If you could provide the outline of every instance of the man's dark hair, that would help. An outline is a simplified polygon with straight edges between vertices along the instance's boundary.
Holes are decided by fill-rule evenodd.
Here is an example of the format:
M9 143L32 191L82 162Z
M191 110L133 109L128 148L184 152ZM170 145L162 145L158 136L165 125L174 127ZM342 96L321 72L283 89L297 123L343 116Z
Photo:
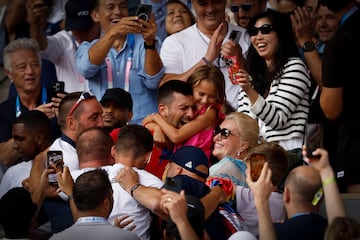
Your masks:
M103 201L106 197L112 197L112 187L108 175L106 171L102 169L94 169L96 170L89 171L82 174L78 177L75 183L73 190L73 195L75 204L79 211L87 211L95 209L100 206Z
M132 156L136 159L151 151L153 147L153 137L150 131L146 128L140 125L134 124L123 126L120 130L116 144L116 153L125 152L131 152Z
M37 207L32 201L30 193L25 189L21 187L16 187L9 190L0 200L0 223L5 231L6 237L11 238L21 238L28 237L29 230L32 220L35 215Z
M159 87L159 88L157 96L157 103L160 104L158 103L170 104L172 101L174 96L173 95L174 93L178 93L183 95L186 96L192 96L193 94L192 88L190 84L186 82L179 80L170 80L165 83Z
M320 4L326 7L330 10L334 12L338 12L348 6L351 3L356 1L353 0L319 0L319 4Z
M52 136L51 135L52 132L51 127L51 122L47 116L46 115L46 114L38 110L30 110L32 111L23 112L20 116L16 118L13 124L24 124L24 127L26 130L35 134L40 133L45 139L50 141Z

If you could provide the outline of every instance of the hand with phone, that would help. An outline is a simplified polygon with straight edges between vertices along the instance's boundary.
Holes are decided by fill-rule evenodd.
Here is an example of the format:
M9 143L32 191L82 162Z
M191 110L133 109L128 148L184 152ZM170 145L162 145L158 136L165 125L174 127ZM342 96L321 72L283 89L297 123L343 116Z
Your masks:
M62 172L64 166L63 155L62 151L58 151L54 150L53 151L49 150L47 153L47 157L46 166L47 169L54 169L55 171L55 173L48 174L49 184L56 185L57 185L57 173Z
M318 148L322 148L323 146L323 127L321 124L313 123L308 123L305 129L305 134L304 141L306 148L306 155L307 157L312 159L316 159L320 158L320 155L313 155L313 152Z
M257 181L260 176L262 169L266 161L266 157L265 154L253 154L249 156L250 168L250 173L252 181Z
M224 57L236 56L237 58L237 62L238 62L241 67L245 59L244 58L242 54L242 49L239 44L239 41L241 36L241 32L236 30L232 30L227 41L222 45L220 54Z
M155 44L155 42L157 27L155 20L154 14L152 12L152 5L146 4L140 4L137 9L136 14L137 18L138 16L138 21L141 25L141 31L140 31L143 36L144 40L147 45L151 45Z

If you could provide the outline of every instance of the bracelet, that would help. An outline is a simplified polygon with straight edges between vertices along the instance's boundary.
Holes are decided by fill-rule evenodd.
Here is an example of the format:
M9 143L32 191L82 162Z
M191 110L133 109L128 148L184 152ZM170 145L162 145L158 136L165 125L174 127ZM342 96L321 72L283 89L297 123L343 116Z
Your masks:
M136 189L142 184L139 183L137 183L133 185L130 189L130 194L133 198L133 194Z
M335 177L331 177L326 179L322 182L322 186L324 187L331 183L336 182L336 181Z
M68 201L75 199L74 198L73 194L69 194L71 195L68 195Z
M202 57L202 60L208 65L211 63L204 57Z

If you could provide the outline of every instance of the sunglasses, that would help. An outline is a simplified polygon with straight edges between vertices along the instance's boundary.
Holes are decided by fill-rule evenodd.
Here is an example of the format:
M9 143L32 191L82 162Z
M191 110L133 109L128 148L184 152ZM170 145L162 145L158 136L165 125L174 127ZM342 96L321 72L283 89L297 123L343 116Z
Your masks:
M248 30L248 32L250 36L254 36L258 35L259 30L262 34L268 34L272 32L273 30L272 26L268 24L265 24L260 27L258 29L257 27L253 27Z
M219 134L220 132L220 135L221 139L226 139L231 135L231 131L229 129L225 128L216 127L213 131L213 136L215 136Z
M251 10L251 9L254 4L255 3L243 3L245 4L235 5L231 5L230 8L231 12L236 13L238 12L240 8L244 11L246 12Z
M83 92L80 96L79 98L74 104L70 110L68 114L68 116L72 116L72 115L74 112L78 107L83 100L92 99L96 98L95 97L94 95L88 92Z

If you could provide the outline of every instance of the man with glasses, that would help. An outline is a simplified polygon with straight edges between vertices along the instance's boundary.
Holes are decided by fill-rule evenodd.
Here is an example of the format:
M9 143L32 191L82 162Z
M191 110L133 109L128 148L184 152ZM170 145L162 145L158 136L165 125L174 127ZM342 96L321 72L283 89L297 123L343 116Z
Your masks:
M245 29L230 23L225 20L225 12L226 0L193 0L192 5L198 22L184 30L170 36L165 39L161 49L160 56L165 68L165 74L160 84L162 84L171 79L177 79L187 81L188 77L193 73L196 68L206 64L213 63L219 67L224 75L225 79L225 88L227 101L235 108L237 108L237 100L240 87L232 83L229 77L227 66L221 56L237 56L242 65L244 59L243 54L245 55L248 49L250 42ZM241 36L239 41L228 40L233 30L239 31Z
M253 17L261 12L265 11L266 7L266 0L232 0L231 6L230 9L234 14L234 19L238 25L242 27L247 29L248 27L249 22Z

